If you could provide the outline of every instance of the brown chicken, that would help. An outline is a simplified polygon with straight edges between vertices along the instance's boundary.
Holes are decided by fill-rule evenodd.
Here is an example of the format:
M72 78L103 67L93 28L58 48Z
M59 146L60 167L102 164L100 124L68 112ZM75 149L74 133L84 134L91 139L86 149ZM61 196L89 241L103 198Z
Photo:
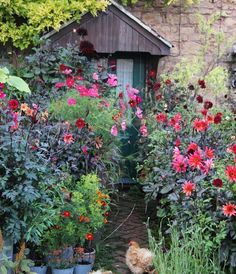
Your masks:
M129 247L126 253L126 263L130 270L133 274L142 274L146 272L150 273L150 269L153 263L153 255L150 250L149 250L145 248L140 248L140 247L138 243L134 241L130 241L129 243Z

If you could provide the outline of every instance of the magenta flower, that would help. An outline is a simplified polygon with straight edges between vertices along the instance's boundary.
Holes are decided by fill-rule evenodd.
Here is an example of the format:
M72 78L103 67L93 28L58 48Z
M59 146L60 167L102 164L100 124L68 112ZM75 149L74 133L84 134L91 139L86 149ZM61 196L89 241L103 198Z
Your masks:
M87 146L83 146L82 148L82 152L86 155L88 154L88 147Z
M4 92L0 91L0 99L4 99L6 96L6 94Z
M118 134L118 130L116 126L117 125L113 125L111 129L111 133L113 136L117 136Z
M174 148L174 152L173 159L174 159L181 155L179 148L177 146Z
M89 96L88 89L84 86L80 85L76 85L75 87L77 91L79 91L81 97L88 96Z
M76 105L76 99L71 97L67 99L67 102L69 106L74 105Z
M108 74L108 78L107 83L110 87L116 87L117 85L117 76L113 74Z
M148 136L148 132L147 128L145 124L143 124L140 128L141 135L144 137L147 137Z
M138 106L135 113L138 118L141 119L143 118L142 112L143 112Z
M65 83L63 82L59 82L55 84L55 88L60 88L65 86Z
M88 90L88 96L91 97L99 97L98 90L97 86L95 85L91 85L93 86L89 89Z
M98 81L98 77L97 73L93 73L92 76L92 78L96 81Z
M172 165L175 170L177 173L181 173L186 172L187 168L187 160L184 156L180 155L176 156L173 160Z
M126 120L123 120L121 124L121 127L123 131L125 131L127 127L126 124Z

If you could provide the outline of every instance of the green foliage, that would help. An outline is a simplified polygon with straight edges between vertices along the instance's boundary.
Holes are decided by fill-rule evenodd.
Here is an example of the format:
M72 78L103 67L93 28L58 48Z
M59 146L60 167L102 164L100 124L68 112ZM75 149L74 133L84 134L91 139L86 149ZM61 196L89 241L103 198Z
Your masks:
M212 258L212 254L206 250L205 245L205 241L203 240L204 234L197 226L193 226L190 230L186 228L183 232L179 232L175 229L171 229L170 242L168 243L161 232L159 233L158 242L151 236L151 232L149 230L149 238L151 249L154 254L154 265L157 272L161 274L171 273L176 274L182 273L187 274L195 274L224 273L221 269L219 263L218 256Z
M200 110L204 107L206 101L202 98L203 105L197 103L198 95L205 91L205 87L199 83L189 85L188 88L179 86L175 81L171 79L171 83L161 83L162 87L157 92L159 98L154 104L153 108L148 112L147 117L148 125L150 133L148 139L140 149L140 159L138 167L139 177L139 182L143 184L143 189L146 193L146 198L148 202L152 199L156 201L158 222L163 219L163 230L168 231L166 225L170 222L175 225L180 229L196 224L204 236L202 240L208 253L213 253L220 244L221 250L220 257L222 261L227 258L227 264L235 265L235 254L234 250L235 246L235 227L233 221L229 218L225 218L222 211L222 206L235 199L235 188L230 182L225 173L226 166L232 165L234 156L233 153L228 153L227 148L234 144L235 140L234 136L235 128L235 117L233 113L226 109L212 107L204 118ZM188 145L193 142L199 146L202 152L206 146L214 149L214 164L209 172L205 173L199 170L195 170L189 167L184 171L179 173L174 169L173 164L174 150L182 152L187 150ZM210 118L214 120L208 126L206 131L196 131L193 126L197 118L202 120ZM183 184L187 181L191 181L195 183L196 187L196 192L190 197L185 196L183 192ZM173 118L181 114L181 128L173 129ZM213 180L219 178L224 182L222 187L218 188L213 185ZM218 123L213 123L217 112L222 114L222 121ZM183 154L185 160L189 159L190 152ZM164 121L158 120L160 114L166 117ZM177 146L176 140L181 141Z
M4 247L0 248L0 273L3 274L7 274L10 272L8 271L13 271L14 274L16 273L19 274L35 274L35 272L31 272L30 267L32 267L34 265L33 261L30 260L25 257L28 255L29 251L28 249L25 250L23 258L19 261L12 261L7 255L8 250L9 246L8 248L3 242L3 246ZM12 247L9 248L13 248L13 245Z
M104 222L105 214L109 209L109 196L101 191L100 182L98 178L95 174L89 174L85 176L82 176L80 181L73 183L68 177L64 184L64 188L63 190L67 197L63 206L59 208L60 213L54 216L54 222L56 225L46 232L43 237L43 241L42 245L45 246L45 252L51 252L55 250L61 249L67 246L84 245L86 241L86 233L94 233L105 224ZM69 213L69 218L64 215L65 212Z
M24 80L19 77L14 76L10 75L9 74L9 70L6 68L0 68L0 81L1 83L5 83L14 88L19 92L24 93L30 93L30 90L28 85Z
M42 48L34 48L34 53L26 57L26 62L15 72L20 76L27 80L32 90L31 96L24 99L50 109L49 119L51 124L58 124L50 133L56 137L60 137L59 142L50 144L50 153L56 160L56 165L59 170L66 169L77 179L83 174L96 171L105 184L109 184L117 181L119 174L119 167L120 153L116 142L111 138L110 129L113 122L112 118L113 114L117 108L114 99L115 91L109 87L100 73L94 63L81 54L79 47L71 45L56 48L50 46L49 40ZM96 84L100 87L102 98L95 98L81 97L78 91L66 87L66 78L72 76L75 80L79 78L78 84L83 85L89 88ZM75 121L79 118L85 118L86 126L83 130L79 131L75 125ZM69 145L65 145L63 141L63 134L71 133L75 141ZM67 97L74 97L77 101L76 105L69 106L67 102ZM64 74L60 66L68 66L71 70L70 75ZM95 81L92 76L95 71L99 76L99 80ZM60 88L54 87L57 82L65 84L65 86ZM88 155L85 155L82 151L83 146L88 148ZM68 129L64 121L70 121L70 126ZM104 102L109 102L110 106L105 107ZM41 137L46 139L47 141L47 136Z
M213 14L206 19L203 15L197 14L196 16L198 23L198 27L200 35L201 42L201 46L196 56L189 63L189 59L184 58L176 65L174 69L171 73L167 75L163 74L162 77L164 81L168 78L175 79L177 87L184 87L191 83L195 82L202 77L205 79L206 85L206 93L218 96L227 93L228 89L227 84L229 77L228 71L221 65L219 65L220 59L223 55L227 48L231 47L233 40L230 39L226 42L225 34L215 26L215 25L219 19L220 21L223 14L217 12Z
M92 0L74 0L70 1L66 0L49 0L45 1L41 0L33 1L27 0L29 1L16 0L10 1L0 0L0 42L5 44L11 40L15 47L22 49L27 48L29 45L34 44L39 41L39 38L43 33L52 29L58 31L63 24L71 20L79 20L82 13L90 12L95 16L98 10L104 10L108 4L108 1L104 0L100 1Z
M45 230L53 224L51 218L55 213L54 205L60 196L55 185L56 178L52 175L52 168L50 162L46 156L42 154L43 148L42 151L33 150L32 148L37 140L38 133L44 128L41 134L48 134L48 128L45 127L45 123L41 121L36 124L31 118L18 115L14 119L14 114L7 103L7 100L2 100L0 110L1 117L0 138L1 149L0 158L0 193L1 197L0 204L0 228L6 236L12 237L15 243L21 240L31 241L37 243L39 242L41 237Z
M74 124L79 117L85 119L86 121L92 129L94 131L99 135L102 135L105 142L109 141L111 137L110 130L114 122L112 119L113 115L117 112L114 106L114 99L107 98L106 100L109 104L109 107L103 107L99 98L81 97L78 91L70 91L64 96L60 99L53 101L50 105L49 110L52 114L52 117L58 120L65 120L73 124ZM76 98L76 105L72 106L68 105L68 98Z

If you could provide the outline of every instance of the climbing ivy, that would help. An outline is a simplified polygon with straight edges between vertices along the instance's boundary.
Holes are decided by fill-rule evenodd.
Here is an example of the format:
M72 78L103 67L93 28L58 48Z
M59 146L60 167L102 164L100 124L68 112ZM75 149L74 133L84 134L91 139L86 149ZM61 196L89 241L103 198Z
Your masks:
M27 48L31 44L37 44L42 33L54 29L58 31L62 24L72 19L79 20L83 13L90 12L95 16L98 10L104 10L108 4L108 0L99 0L101 1L93 0L0 0L0 43L6 44L6 43L11 41L14 46L21 49Z

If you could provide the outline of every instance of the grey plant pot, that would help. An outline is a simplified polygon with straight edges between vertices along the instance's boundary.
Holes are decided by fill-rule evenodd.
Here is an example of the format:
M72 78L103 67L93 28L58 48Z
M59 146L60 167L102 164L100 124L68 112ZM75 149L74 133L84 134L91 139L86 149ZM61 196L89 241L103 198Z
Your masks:
M74 272L74 267L66 269L60 269L52 268L52 274L73 274Z
M10 238L5 238L4 241L4 255L6 255L8 259L8 260L12 261L13 259L13 240ZM0 254L0 264L1 266L1 262L3 259L3 255L1 251ZM12 272L13 271L9 270L8 269L7 274L11 274Z
M88 262L92 264L93 267L95 261L96 253L95 249L94 248L92 252L87 252L89 253L85 252L83 255L83 258L82 259L78 259L79 264L82 260Z
M46 274L47 270L47 266L34 266L36 267L31 267L31 271L36 273L37 274Z
M78 264L80 265L76 265L75 268L74 274L87 274L92 270L92 266L94 265L90 264Z

